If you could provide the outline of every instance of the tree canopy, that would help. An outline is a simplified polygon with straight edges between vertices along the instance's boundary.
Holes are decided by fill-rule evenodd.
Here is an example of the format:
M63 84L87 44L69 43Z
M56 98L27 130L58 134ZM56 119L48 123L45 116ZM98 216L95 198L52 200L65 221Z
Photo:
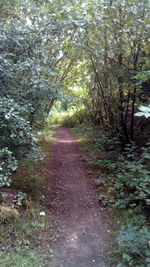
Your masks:
M63 106L71 105L84 107L86 115L93 123L111 131L112 134L117 134L122 142L127 143L134 140L135 122L135 113L139 105L148 105L149 101L150 77L150 55L149 51L150 45L150 0L119 0L115 1L107 0L92 0L88 1L82 0L65 1L56 0L52 1L44 0L39 1L29 0L0 1L1 14L0 27L0 64L0 100L1 134L0 141L2 162L7 161L7 156L15 160L24 155L32 154L35 148L35 140L33 132L42 126L56 100L60 100ZM1 177L2 184L5 183Z

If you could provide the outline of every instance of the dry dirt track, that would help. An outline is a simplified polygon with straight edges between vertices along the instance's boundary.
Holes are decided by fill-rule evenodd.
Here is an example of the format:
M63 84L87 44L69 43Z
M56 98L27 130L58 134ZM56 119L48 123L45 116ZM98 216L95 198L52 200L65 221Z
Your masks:
M57 128L57 139L53 148L53 158L51 166L51 176L50 185L52 188L51 198L53 202L53 211L59 223L59 227L61 230L59 239L55 244L53 248L54 252L54 257L48 264L49 267L107 267L113 266L111 256L112 244L112 240L108 223L106 221L107 216L104 211L100 208L96 197L95 186L91 175L88 169L89 168L82 158L76 138L67 130L63 128Z

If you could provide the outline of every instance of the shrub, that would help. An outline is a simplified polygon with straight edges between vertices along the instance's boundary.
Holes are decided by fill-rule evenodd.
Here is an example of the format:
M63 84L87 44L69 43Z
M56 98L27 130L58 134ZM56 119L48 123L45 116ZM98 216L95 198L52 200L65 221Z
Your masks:
M34 136L31 129L30 124L25 118L25 108L16 103L13 99L7 99L6 97L0 99L0 117L1 121L0 130L1 133L0 138L0 160L1 164L0 169L0 187L5 186L10 186L11 182L11 175L14 170L16 170L18 165L17 162L20 158L26 158L28 157L31 161L31 158L39 158L39 150L36 145L37 140Z
M71 117L69 117L65 119L64 120L62 124L63 127L72 128L79 124L79 122L77 118L73 116Z
M124 170L122 170L122 172L117 175L116 180L113 187L116 189L117 195L117 199L118 199L116 203L117 206L125 207L129 205L133 207L137 205L138 204L146 205L150 205L150 192L149 183L150 171L145 169L145 166L139 162L131 162L127 161L125 164Z
M121 256L121 264L116 265L119 267L128 266L149 266L150 262L150 253L149 246L150 234L146 226L144 226L140 228L139 227L132 224L128 224L127 226L122 226L120 230L119 234L117 238L118 247L120 256Z
M0 187L4 186L7 185L5 186L10 186L11 182L11 178L10 177L13 171L17 169L18 166L17 161L13 155L13 153L12 152L7 149L9 148L4 148L0 150L0 160L1 164L0 169Z
M117 155L117 159L114 152L113 159L101 160L97 160L95 164L99 166L103 165L109 169L113 169L113 177L109 178L109 190L112 191L116 199L115 206L123 208L128 207L135 207L139 204L144 207L150 205L150 193L149 182L150 172L149 165L150 151L149 147L143 148L143 152L140 157L136 155L136 146L127 146L122 154Z
M25 108L19 105L12 99L10 99L4 98L0 100L0 114L1 124L0 129L1 133L0 140L0 147L3 148L7 147L10 151L12 151L14 155L17 159L28 154L34 150L35 150L36 145L35 147L36 140L33 135L31 130L30 123L22 116L25 115Z

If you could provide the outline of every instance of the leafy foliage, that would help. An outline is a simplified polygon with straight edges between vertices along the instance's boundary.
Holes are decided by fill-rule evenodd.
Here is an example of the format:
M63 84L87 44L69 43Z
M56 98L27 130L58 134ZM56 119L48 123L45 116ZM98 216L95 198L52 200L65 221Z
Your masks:
M98 189L98 196L99 202L102 207L112 207L116 210L115 219L118 230L117 236L118 252L118 267L133 266L148 266L150 257L149 250L149 241L150 239L149 226L147 222L147 211L149 211L150 199L149 183L150 171L150 166L149 162L150 154L150 148L149 143L144 147L139 149L134 143L126 145L122 150L117 138L111 138L103 131L98 128L86 128L88 127L82 128L79 127L74 130L77 135L81 138L83 148L82 150L86 156L86 160L97 168L97 174L99 178L95 181Z
M0 138L1 147L7 147L12 151L16 158L21 158L19 157L24 156L34 147L35 143L35 139L32 133L32 129L31 129L29 121L27 121L24 117L26 112L25 108L21 106L14 102L14 100L12 99L3 98L0 102L0 114L1 122L2 122L0 127L1 133L2 134Z
M88 126L90 122L98 126L98 133L94 133L93 128L87 128L88 140L92 139L90 146L92 153L88 157L88 161L109 174L109 179L99 179L98 182L108 187L113 201L109 201L108 197L101 196L104 205L111 204L122 208L148 207L150 203L150 194L149 185L150 167L148 161L150 157L148 144L142 154L132 144L137 141L137 137L142 138L143 129L148 128L149 113L150 61L149 45L150 31L150 21L149 10L150 4L148 0L109 1L79 0L68 1L62 0L47 1L43 0L39 1L31 0L20 1L16 0L0 1L1 18L0 23L0 116L1 123L0 130L0 158L1 162L0 173L0 186L9 186L11 182L11 174L18 167L18 163L22 157L24 162L37 157L38 151L36 144L35 133L42 128L56 100L61 101L61 110L66 111L70 108L76 112L64 121L64 125L73 127L86 122ZM119 240L120 252L124 254L122 263L129 266L135 264L133 256L147 258L146 237L146 228L137 228L131 224L120 232ZM136 243L134 252L130 246L132 241L142 236L140 246L144 245L145 249L143 253ZM40 189L40 179L33 175L30 184L30 188ZM101 149L104 156L97 158ZM145 116L147 122L142 124ZM139 106L140 112L136 113ZM145 139L149 139L148 133ZM99 129L101 125L101 133Z
M95 165L100 166L104 166L113 171L113 176L109 180L109 191L112 191L116 200L115 202L115 206L124 208L129 206L134 207L140 204L144 207L145 206L150 205L150 197L149 182L150 172L149 165L148 161L150 156L149 151L149 144L147 148L143 149L143 153L142 153L140 158L137 158L136 151L135 153L136 146L127 146L122 154L119 154L119 159L116 153L117 159L113 154L113 159L101 160L96 161ZM97 181L101 184L101 179Z
M13 153L6 148L2 148L4 149L0 149L0 160L1 164L0 169L0 187L4 186L7 185L5 186L10 186L11 182L11 178L10 177L13 171L17 169L18 166L17 161L13 155Z
M144 117L149 118L150 116L150 107L141 106L139 107L140 111L140 112L135 113L136 116L146 116Z
M144 226L140 228L132 224L128 224L127 226L122 226L119 232L117 239L119 250L120 255L121 253L122 259L122 264L118 264L117 266L119 267L126 266L148 266L150 262L150 255L149 246L150 234L146 226Z
M138 105L149 102L149 68L150 64L149 55L149 27L150 23L149 16L149 1L145 1L139 2L135 0L127 1L93 1L73 1L74 5L62 1L62 9L65 19L70 22L67 25L67 30L69 30L69 35L67 41L68 46L70 49L70 56L74 59L75 52L77 59L68 77L65 82L68 91L72 90L72 92L77 91L81 92L81 87L84 94L77 99L85 106L86 115L92 121L94 125L102 125L104 129L108 129L114 137L116 134L123 145L134 140L137 129L138 121L134 116Z
M116 205L122 207L130 206L135 207L137 204L148 205L150 204L150 196L149 183L150 171L146 170L144 166L138 162L134 163L130 163L128 162L123 172L117 175L117 178L115 183L114 184L114 188L117 189L117 198Z
M36 145L36 140L34 136L35 129L42 127L55 99L59 98L62 93L62 83L57 66L57 62L59 58L59 47L62 33L60 21L54 15L48 16L49 5L45 6L44 1L41 6L34 1L27 0L23 2L15 0L12 5L11 1L7 1L7 4L1 1L0 5L1 9L0 34L0 60L1 64L0 69L0 118L1 122L0 131L0 149L9 151L12 156L12 163L23 157L27 157L34 158L38 156L39 150ZM9 172L4 171L3 177L1 177L1 185L10 185L10 175L13 170L8 166ZM51 6L51 11L54 9Z

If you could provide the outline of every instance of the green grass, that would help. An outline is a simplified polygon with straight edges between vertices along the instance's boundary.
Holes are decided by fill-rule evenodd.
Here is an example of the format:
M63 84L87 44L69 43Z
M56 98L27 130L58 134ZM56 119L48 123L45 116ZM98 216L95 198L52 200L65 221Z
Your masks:
M46 142L51 142L55 140L56 134L56 128L55 127L51 125L51 124L47 119L47 124L41 134L42 134L42 136Z
M10 250L12 248L16 248L20 247L20 249L28 249L37 248L40 244L39 240L41 239L42 235L42 231L39 231L36 226L39 225L43 225L42 230L46 229L48 220L47 216L41 216L40 213L42 211L39 207L37 208L32 208L28 211L22 212L22 214L20 214L20 219L19 219L15 221L9 221L8 223L2 224L0 226L0 247L3 247L3 250L6 251Z
M0 267L42 267L46 266L46 262L45 258L52 258L51 242L55 236L56 224L54 219L49 212L44 206L43 192L47 179L46 171L51 157L51 145L55 137L55 128L48 126L44 130L40 136L41 140L39 141L41 148L42 152L45 156L44 161L32 161L29 159L23 159L20 162L20 166L15 175L11 189L12 191L17 192L23 192L27 193L27 198L29 206L26 211L22 206L17 207L21 217L17 220L10 220L4 223L0 224ZM43 240L45 240L47 231L52 231L48 242L42 247ZM42 216L40 214L43 210L46 214ZM6 203L9 204L14 204L12 203Z
M45 232L53 227L53 218L50 223L50 217L47 211L44 217L39 214L43 211L40 207L31 208L31 209L28 211L24 212L20 215L20 219L14 221L10 221L4 224L0 224L0 267L11 267L9 266L19 267L23 266L32 267L46 266L46 259L45 261L46 253L49 255L53 252L49 251L49 246L43 254L42 249L42 245L41 241L45 238Z
M42 267L46 266L46 261L40 257L35 253L31 252L27 252L24 251L20 252L12 252L7 254L5 253L0 253L0 266L3 267Z

